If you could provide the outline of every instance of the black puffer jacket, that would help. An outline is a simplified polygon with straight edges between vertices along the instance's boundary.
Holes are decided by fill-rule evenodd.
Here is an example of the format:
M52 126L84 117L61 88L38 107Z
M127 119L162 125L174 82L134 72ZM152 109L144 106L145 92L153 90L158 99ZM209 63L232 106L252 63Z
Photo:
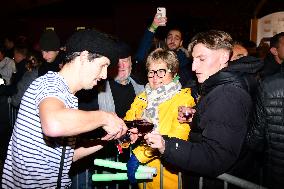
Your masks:
M197 112L195 113L191 127L189 142L173 138L164 137L166 149L163 156L164 160L183 170L197 173L202 175L215 177L227 171L234 164L238 157L246 135L249 115L251 110L252 102L250 95L247 90L251 88L251 84L248 78L262 67L261 62L257 61L252 63L243 61L238 63L230 63L230 66L213 75L202 84L201 91L201 97L199 102L196 107ZM249 69L254 67L256 69Z
M278 73L273 75L266 78L261 84L259 88L257 97L256 102L256 107L252 122L248 134L247 139L247 143L250 148L259 152L265 152L265 167L264 171L265 185L271 188L283 188L284 184L284 73Z

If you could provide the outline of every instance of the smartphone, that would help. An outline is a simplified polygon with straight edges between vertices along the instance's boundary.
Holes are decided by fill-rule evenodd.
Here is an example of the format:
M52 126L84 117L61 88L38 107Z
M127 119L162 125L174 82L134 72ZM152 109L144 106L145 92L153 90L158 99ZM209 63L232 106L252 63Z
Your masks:
M162 17L166 17L166 8L164 7L158 7L157 10L157 14L161 15L159 16Z
M159 7L158 6L157 11L158 18L165 18L166 16L166 8L164 7ZM162 25L160 26L164 26L167 24L165 23Z

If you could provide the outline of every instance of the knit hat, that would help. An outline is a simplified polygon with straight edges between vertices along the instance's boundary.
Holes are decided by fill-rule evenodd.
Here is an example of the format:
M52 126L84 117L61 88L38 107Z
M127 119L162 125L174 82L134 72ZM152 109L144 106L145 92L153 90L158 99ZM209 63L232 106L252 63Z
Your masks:
M117 64L118 60L118 55L117 48L116 44L112 38L106 34L97 31L93 29L89 29L87 30L80 30L75 33L67 40L66 47L66 54L67 56L73 53L74 52L81 52L85 50L91 53L95 53L106 57L110 59L111 66Z
M129 58L127 57L131 56L131 49L129 45L122 41L118 41L117 43L118 55L119 59Z
M41 50L48 51L58 51L60 48L60 40L58 36L55 31L51 30L47 30L41 35L39 43L40 45Z

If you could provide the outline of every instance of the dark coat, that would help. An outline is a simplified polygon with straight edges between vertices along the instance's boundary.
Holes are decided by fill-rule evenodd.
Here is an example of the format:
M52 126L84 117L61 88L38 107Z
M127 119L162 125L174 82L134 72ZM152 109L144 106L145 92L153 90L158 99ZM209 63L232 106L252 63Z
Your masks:
M270 188L283 188L284 182L284 114L284 73L277 73L271 76L268 76L264 79L259 88L255 105L255 113L253 117L252 123L248 133L247 140L247 144L249 147L257 152L264 152L264 175L265 185Z
M252 100L250 96L249 91L253 86L249 78L254 78L254 74L261 68L262 64L260 61L251 61L256 59L252 58L249 62L244 60L237 63L230 63L229 67L222 70L213 75L202 84L201 89L201 98L196 108L197 112L195 114L192 122L189 142L173 138L164 137L166 148L163 157L164 160L185 171L193 172L204 176L215 177L226 172L231 168L238 158L246 135L249 116L252 105Z

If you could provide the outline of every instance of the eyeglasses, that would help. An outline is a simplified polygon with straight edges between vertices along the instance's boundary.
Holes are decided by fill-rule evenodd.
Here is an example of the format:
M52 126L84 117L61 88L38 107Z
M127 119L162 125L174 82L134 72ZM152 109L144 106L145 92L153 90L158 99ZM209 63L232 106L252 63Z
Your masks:
M171 72L171 70L161 69L157 69L159 70L152 70L148 71L148 75L147 73L148 78L153 78L155 74L160 78L163 78L166 74L167 70L169 72Z

